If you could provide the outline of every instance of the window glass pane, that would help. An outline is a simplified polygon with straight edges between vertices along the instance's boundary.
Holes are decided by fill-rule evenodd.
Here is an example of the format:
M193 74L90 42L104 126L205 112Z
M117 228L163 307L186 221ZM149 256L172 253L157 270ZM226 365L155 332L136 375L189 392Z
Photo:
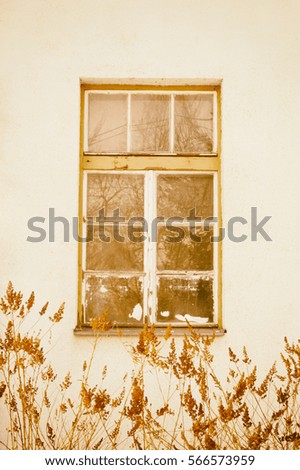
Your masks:
M115 153L127 151L127 94L110 94L90 93L88 103L88 151L95 153Z
M208 322L213 322L213 280L209 276L203 277L194 277L189 279L177 277L160 277L158 281L158 304L157 321L169 323L172 322L178 322L186 325L186 320L200 324Z
M142 95L132 95L131 102L131 152L163 152L169 150L169 140L170 100L170 96L160 95L140 94Z
M160 271L164 270L181 271L204 271L213 270L213 244L210 240L213 235L213 227L209 227L207 232L202 229L193 229L186 227L180 227L177 223L177 227L173 224L180 233L172 232L164 226L158 227L157 263L157 269Z
M180 153L210 153L213 149L213 94L197 94L195 95L179 95L175 96L175 152Z
M120 216L127 219L133 216L143 216L144 212L144 175L111 174L89 173L87 177L87 216L98 217L100 209L104 209L105 216L111 216L114 209L119 209Z
M85 316L86 322L90 321L95 317L100 316L105 312L109 321L118 323L137 324L142 322L143 294L143 278L135 277L105 277L89 276L86 280L86 293Z
M128 227L123 225L118 227L114 231L112 226L105 225L99 230L99 226L89 226L87 237L89 241L86 245L86 270L119 271L143 271L143 256L144 244L141 242L134 242L129 240L128 235ZM134 233L135 238L143 237L143 233Z
M157 207L158 215L166 218L173 217L181 217L186 218L190 215L190 211L194 209L197 217L202 217L202 219L213 216L213 175L185 175L159 175L157 181Z

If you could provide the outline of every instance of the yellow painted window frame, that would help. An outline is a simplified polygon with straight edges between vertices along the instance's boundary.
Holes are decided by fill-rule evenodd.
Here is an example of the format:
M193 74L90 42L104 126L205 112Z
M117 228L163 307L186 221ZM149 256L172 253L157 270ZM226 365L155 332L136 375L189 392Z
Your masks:
M222 226L221 144L221 80L204 81L176 79L130 80L106 80L82 79L80 86L80 144L79 167L79 224L78 229L79 241L83 235L83 176L85 170L116 170L120 171L137 170L154 170L209 171L216 172L218 191L217 197L218 203L218 223L219 231ZM86 91L94 90L113 91L117 90L124 91L181 91L195 92L212 91L216 92L217 98L217 152L210 155L186 155L182 154L172 155L126 155L122 154L106 155L89 155L84 152L85 110ZM217 274L218 284L218 290L217 309L218 313L217 326L211 327L198 327L197 331L206 335L210 334L219 335L224 334L222 308L222 242L218 241L218 270ZM77 325L74 331L78 334L91 334L91 328L83 324L83 308L82 301L84 272L82 266L82 258L83 254L82 243L78 241L78 310ZM134 335L136 331L140 331L141 327L128 328L122 327L122 334ZM186 332L186 328L173 328L178 336ZM116 334L115 330L110 330L107 335ZM162 331L166 329L162 327L157 329Z

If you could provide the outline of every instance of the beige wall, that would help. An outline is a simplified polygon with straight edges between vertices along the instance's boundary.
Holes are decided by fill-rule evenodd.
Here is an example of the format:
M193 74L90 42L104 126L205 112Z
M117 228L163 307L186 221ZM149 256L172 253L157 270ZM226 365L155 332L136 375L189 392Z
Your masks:
M3 293L9 279L28 295L34 288L39 306L48 298L53 309L66 300L66 315L55 338L56 345L52 353L59 358L56 365L63 371L77 368L90 346L90 339L74 336L73 329L76 323L77 297L77 242L64 243L61 235L55 243L30 243L26 241L28 235L27 220L36 215L47 217L49 207L69 219L77 215L79 132L79 80L83 77L145 78L156 77L223 79L223 131L222 144L223 214L225 223L230 217L237 215L248 218L251 206L258 206L259 216L273 215L267 226L273 241L268 243L261 239L256 243L249 241L238 244L225 239L223 247L223 317L227 335L216 340L216 357L221 367L224 357L224 352L229 344L239 351L244 343L263 368L269 366L282 345L283 335L293 339L299 336L300 304L300 256L299 243L300 223L298 215L300 159L299 26L300 4L298 0L109 0L8 0L0 2L1 86L0 192L1 202L0 288ZM122 341L116 337L103 340L100 346L100 356L123 375L126 359Z

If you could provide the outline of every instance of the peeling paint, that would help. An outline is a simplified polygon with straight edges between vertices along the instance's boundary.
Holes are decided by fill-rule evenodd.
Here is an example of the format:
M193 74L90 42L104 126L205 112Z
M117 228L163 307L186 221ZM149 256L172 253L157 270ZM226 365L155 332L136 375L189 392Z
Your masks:
M134 320L140 321L142 317L143 312L141 304L137 304L134 308L132 312L129 314L129 318L136 319Z
M168 311L164 311L160 313L161 316L165 318L168 318L170 316L170 312Z
M200 324L207 323L209 319L208 317L193 316L188 314L183 315L177 314L176 313L175 318L176 320L181 321L186 323L186 321Z

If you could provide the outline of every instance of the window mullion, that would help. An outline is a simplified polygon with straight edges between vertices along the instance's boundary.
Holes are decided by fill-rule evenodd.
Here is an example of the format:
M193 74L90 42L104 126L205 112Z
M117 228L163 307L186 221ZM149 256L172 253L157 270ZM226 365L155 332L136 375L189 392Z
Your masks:
M144 304L143 308L144 316L149 317L150 311L149 299L150 293L150 269L151 271L150 262L150 227L150 210L149 205L151 198L150 194L149 181L149 172L145 172L144 187L144 217L147 225L145 226L144 255L144 270L145 274L144 279Z
M146 276L148 280L147 299L147 310L149 317L150 323L154 323L155 319L156 305L156 244L153 240L153 235L156 236L152 232L152 223L156 215L156 176L154 171L148 171L146 174L146 181L147 213L148 232L147 237L147 250L146 257L147 271Z

